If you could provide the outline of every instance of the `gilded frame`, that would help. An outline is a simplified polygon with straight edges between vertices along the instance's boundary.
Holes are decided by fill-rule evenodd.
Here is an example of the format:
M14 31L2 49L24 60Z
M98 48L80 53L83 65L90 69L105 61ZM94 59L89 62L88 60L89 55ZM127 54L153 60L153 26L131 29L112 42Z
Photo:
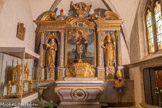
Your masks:
M16 37L19 38L19 39L24 41L26 29L24 26L24 23L18 23L17 28L17 33Z
M94 34L93 32L94 36L94 65L92 65L92 67L96 67L96 47L97 49L96 42L96 32L95 28L89 27L68 27L66 28L65 41L65 67L68 66L67 61L67 46L68 42L67 44L68 36L67 38L68 34L68 30L71 29L81 30L86 29L93 30Z

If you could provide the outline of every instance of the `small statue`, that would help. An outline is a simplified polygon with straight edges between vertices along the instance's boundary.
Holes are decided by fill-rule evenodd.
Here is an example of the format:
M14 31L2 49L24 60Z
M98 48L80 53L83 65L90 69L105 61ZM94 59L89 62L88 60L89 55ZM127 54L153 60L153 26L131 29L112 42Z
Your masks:
M12 89L11 81L9 79L7 86L7 96L10 96L11 94L11 87Z
M86 13L88 10L88 15L89 13L91 6L92 5L88 6L82 2L74 4L72 1L72 5L74 9L75 9L77 14L78 14L79 17L83 17Z
M116 73L116 78L120 80L121 79L123 79L123 75L120 69L118 69Z
M112 41L111 34L108 32L107 36L105 37L104 44L103 43L102 48L104 48L104 50L105 62L106 66L113 66L113 65L115 62L115 46L116 42L114 41Z
M125 87L125 84L124 79L120 79L122 80L115 79L114 84L115 89L116 88L120 88Z
M28 84L29 92L33 92L33 81L31 79Z
M21 94L21 80L19 80L18 82L17 80L16 89L17 96L20 96Z
M47 58L46 56L47 62L46 66L48 67L52 67L55 66L55 62L57 47L57 45L54 38L53 38L48 41L50 42L45 44L47 52Z
M25 81L23 84L23 95L25 91Z
M26 65L24 67L24 77L25 75L24 80L28 80L29 74L28 63L26 63Z
M123 75L120 69L118 69L118 71L116 73L116 78L114 82L114 87L116 88L120 88L125 87L125 83L124 80Z

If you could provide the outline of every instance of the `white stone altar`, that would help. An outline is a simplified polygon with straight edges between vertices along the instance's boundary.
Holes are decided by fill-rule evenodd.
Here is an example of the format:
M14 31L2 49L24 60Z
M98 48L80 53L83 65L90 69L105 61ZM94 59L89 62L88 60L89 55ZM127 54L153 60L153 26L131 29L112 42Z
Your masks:
M103 83L105 82L101 81L97 81L96 78L70 78L66 79L66 81L57 81L56 84L57 82L57 87L55 88L55 92L56 92L61 100L60 106L61 105L72 105L70 104L77 105L84 104L88 105L89 104L93 105L94 104L99 104L99 100L101 96L103 93L104 88L103 87ZM92 80L93 79L95 80Z

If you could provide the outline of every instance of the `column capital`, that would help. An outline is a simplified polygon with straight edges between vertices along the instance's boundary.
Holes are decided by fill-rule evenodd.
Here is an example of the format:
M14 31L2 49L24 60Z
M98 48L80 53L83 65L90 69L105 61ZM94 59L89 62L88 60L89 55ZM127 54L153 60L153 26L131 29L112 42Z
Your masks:
M41 34L41 36L44 36L45 35L45 31L42 30L38 32L42 33Z
M65 31L63 30L59 30L60 33L65 33Z
M101 30L99 29L97 29L97 33L101 32Z
M121 30L117 30L116 32L116 36L120 36Z

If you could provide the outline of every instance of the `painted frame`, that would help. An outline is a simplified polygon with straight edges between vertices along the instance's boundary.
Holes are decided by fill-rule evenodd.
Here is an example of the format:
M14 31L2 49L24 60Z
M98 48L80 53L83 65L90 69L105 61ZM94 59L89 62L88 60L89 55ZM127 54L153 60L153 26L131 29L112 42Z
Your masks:
M79 43L79 32L81 32L81 35L82 33L84 40L83 38L81 43L82 43L88 48L84 48L86 49L84 53L80 55L82 56L81 57L83 61L83 62L91 64L94 67L96 67L96 33L94 29L90 28L81 28L71 27L66 29L65 47L65 66L71 65L73 63L78 62L75 60L79 60L80 57L79 56L77 53L77 46ZM74 35L73 33L74 31Z
M24 41L25 37L26 28L24 27L24 23L18 23L17 28L17 33L16 37L19 38L19 39Z

